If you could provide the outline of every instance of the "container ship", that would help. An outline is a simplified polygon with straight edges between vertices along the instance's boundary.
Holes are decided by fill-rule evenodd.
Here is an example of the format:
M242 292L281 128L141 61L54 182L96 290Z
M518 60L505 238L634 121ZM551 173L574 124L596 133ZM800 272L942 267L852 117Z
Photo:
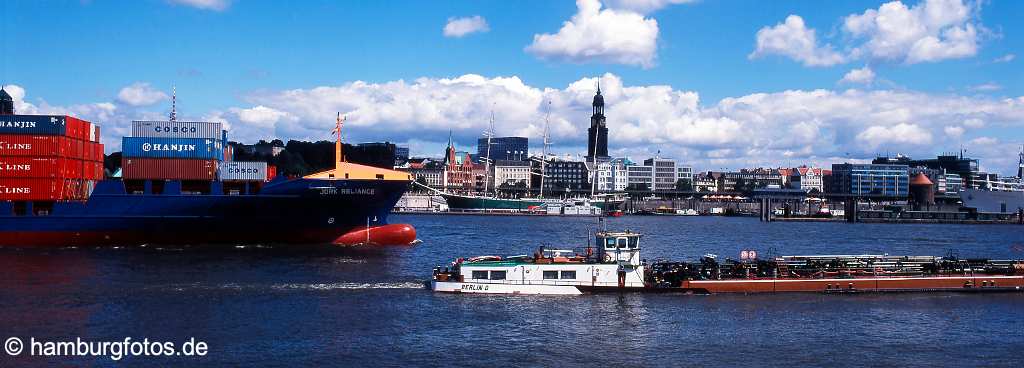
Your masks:
M961 259L949 256L831 255L773 257L759 260L755 251L743 251L739 260L719 261L716 256L706 255L697 261L687 262L660 261L648 263L640 258L640 234L631 232L598 232L593 247L586 247L584 252L541 248L533 254L507 257L485 256L457 260L448 266L435 268L429 286L433 291L456 293L574 295L602 292L672 292L692 294L805 292L830 293L901 292L943 291L948 292L1024 292L1024 260Z
M412 178L405 173L345 162L341 153L339 118L335 168L299 178L275 177L265 162L232 162L229 148L225 149L226 134L220 123L176 121L173 111L168 121L133 121L132 136L123 138L121 178L103 178L103 145L99 143L99 126L71 116L14 115L12 103L0 112L0 246L51 247L58 246L168 244L351 244L408 242L416 238L414 230L406 225L387 225L389 211L407 189Z

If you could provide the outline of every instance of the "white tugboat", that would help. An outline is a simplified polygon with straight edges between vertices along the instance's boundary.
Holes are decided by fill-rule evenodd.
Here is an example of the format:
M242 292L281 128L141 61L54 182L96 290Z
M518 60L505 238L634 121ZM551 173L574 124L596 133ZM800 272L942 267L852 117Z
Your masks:
M640 234L629 232L598 232L596 236L596 247L586 247L582 255L572 250L540 249L531 257L526 255L509 257L487 256L456 260L448 267L435 269L430 286L433 291L459 293L576 295L586 291L640 289L645 286L644 276L645 272L644 265L640 257Z

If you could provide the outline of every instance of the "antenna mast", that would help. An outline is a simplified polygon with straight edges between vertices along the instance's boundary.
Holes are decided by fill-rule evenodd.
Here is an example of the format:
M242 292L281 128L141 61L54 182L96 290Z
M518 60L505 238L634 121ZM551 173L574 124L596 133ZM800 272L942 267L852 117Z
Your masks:
M171 110L169 116L169 121L172 122L176 122L176 86L172 86L172 103Z

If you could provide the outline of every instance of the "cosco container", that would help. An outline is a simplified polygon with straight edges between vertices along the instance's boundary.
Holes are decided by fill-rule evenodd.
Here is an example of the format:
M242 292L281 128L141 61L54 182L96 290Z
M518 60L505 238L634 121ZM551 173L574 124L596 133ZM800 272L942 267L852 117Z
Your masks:
M225 162L220 165L219 174L220 179L226 181L267 181L267 162Z
M123 157L122 162L122 175L124 179L182 180L214 180L217 174L218 160L175 159L159 158L141 158Z
M0 134L20 134L43 135L53 135L64 136L67 130L67 126L65 116L45 115L0 115Z
M222 140L222 124L214 122L188 122L178 121L174 122L166 121L132 121L132 136L137 137L181 138L202 138L218 140Z
M223 149L221 141L217 139L185 138L162 138L140 137L123 137L122 142L122 152L125 157L160 158L202 159L223 160Z

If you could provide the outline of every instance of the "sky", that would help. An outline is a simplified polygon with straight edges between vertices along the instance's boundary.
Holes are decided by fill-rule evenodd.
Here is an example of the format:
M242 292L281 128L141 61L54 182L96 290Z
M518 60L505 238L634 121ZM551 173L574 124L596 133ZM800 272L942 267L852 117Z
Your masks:
M178 119L224 121L232 140L254 142L260 139L329 139L337 112L346 114L344 137L348 142L387 141L409 146L413 155L441 157L450 132L460 150L475 151L475 141L487 127L493 110L497 135L529 136L532 150L538 152L545 125L549 128L553 154L584 155L592 101L598 81L605 96L610 154L640 160L657 155L674 158L699 170L809 165L827 167L834 162L862 162L881 154L926 157L964 149L988 171L1013 175L1024 138L1024 23L1024 2L1007 0L839 1L597 0L559 1L271 1L237 0L43 1L13 0L0 2L0 81L15 98L18 113L72 114L100 124L108 153L118 149L133 120L166 118L172 89L176 87Z

